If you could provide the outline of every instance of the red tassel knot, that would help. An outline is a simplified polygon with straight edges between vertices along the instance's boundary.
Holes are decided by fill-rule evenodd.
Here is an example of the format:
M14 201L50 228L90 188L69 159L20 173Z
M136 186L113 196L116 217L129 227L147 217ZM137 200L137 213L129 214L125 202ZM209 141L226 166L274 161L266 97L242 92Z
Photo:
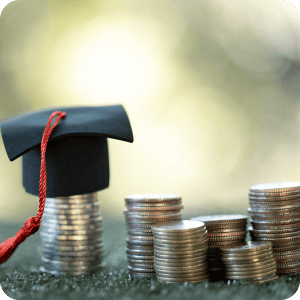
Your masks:
M36 217L31 217L26 221L24 225L14 237L8 239L0 245L0 264L7 260L10 257L17 247L20 244L29 236L37 232L40 226L41 219L44 211L45 202L46 198L47 178L46 173L46 166L45 155L48 141L53 130L57 125L61 118L65 118L66 114L65 112L55 111L57 112L52 113L48 121L42 138L41 147L41 168L40 172L39 193L39 210ZM52 121L55 116L58 116L55 121L53 125L50 127Z

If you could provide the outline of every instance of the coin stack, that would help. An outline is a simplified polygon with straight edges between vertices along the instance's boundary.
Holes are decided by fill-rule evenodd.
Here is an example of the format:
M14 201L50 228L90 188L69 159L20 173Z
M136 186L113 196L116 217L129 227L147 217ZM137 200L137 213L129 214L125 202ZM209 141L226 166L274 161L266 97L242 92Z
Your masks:
M40 233L42 241L42 260L45 264L41 269L46 272L56 275L68 274L75 275L88 274L98 269L101 265L103 243L101 237L101 231L102 219L99 214L99 205L97 199L96 193L89 193L91 194L78 195L66 197L47 198L41 224L41 229Z
M154 235L154 264L158 280L168 282L182 282L197 283L209 278L207 267L207 251L208 247L207 242L207 232L204 223L196 221L184 220L183 221L162 223L152 226L152 231Z
M208 268L210 277L210 281L220 281L225 279L224 267L221 259L220 252L220 247L227 246L232 246L241 245L245 244L246 235L247 233L246 228L247 220L247 216L243 215L233 214L228 215L213 215L201 216L190 219L197 221L204 222L208 233Z
M129 270L132 275L143 277L150 277L155 276L154 259L154 239L151 230L151 226L159 222L182 220L181 209L183 208L180 196L173 194L138 194L125 197L126 210L124 212L128 230L126 251L129 264Z
M273 249L278 268L278 274L287 275L293 275L300 272L300 182L283 182L277 183L260 184L250 187L249 197L250 207L248 210L252 227L249 228L250 234L253 241L271 241L273 245Z
M225 278L229 280L244 280L245 283L261 283L269 281L278 278L278 275L276 274L277 266L275 258L273 254L272 246L272 242L247 242L247 244L245 245L233 247L227 247L221 248L221 255L224 266L225 272Z

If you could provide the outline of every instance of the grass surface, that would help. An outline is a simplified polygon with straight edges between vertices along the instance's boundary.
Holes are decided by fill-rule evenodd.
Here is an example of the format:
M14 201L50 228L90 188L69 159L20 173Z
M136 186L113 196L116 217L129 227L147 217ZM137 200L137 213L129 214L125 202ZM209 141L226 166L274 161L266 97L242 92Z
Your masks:
M124 223L104 223L104 231L103 236L105 244L105 250L104 267L97 274L81 276L53 276L40 272L38 268L42 265L41 258L41 245L39 232L32 236L19 246L13 256L6 262L0 265L0 284L7 295L15 299L53 299L57 300L68 299L76 300L91 299L121 299L125 300L134 299L170 299L174 300L185 299L205 299L223 300L227 299L260 300L266 299L279 300L286 299L294 295L300 284L299 276L294 278L282 277L278 280L259 285L244 285L240 282L228 284L224 282L214 283L204 282L197 284L168 284L159 282L155 279L135 278L130 275L127 269L125 246L126 228ZM12 225L0 223L0 242L14 235L22 225Z

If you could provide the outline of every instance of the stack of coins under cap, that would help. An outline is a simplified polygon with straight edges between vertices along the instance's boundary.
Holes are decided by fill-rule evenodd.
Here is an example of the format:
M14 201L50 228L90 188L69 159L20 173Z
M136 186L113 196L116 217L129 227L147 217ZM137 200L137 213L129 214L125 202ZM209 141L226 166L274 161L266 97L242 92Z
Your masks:
M228 215L215 215L201 216L190 219L197 221L204 222L208 233L208 268L210 277L210 281L219 281L225 279L224 267L220 255L220 247L227 246L243 245L245 242L247 231L246 232L247 220L247 216L243 215L233 214Z
M99 214L99 205L97 199L96 193L91 193L87 194L66 197L48 198L46 200L44 214L42 218L40 235L42 240L42 261L45 263L41 270L57 275L69 274L74 275L88 274L97 270L101 265L103 243L101 237L101 230L102 219Z
M154 259L154 239L151 230L151 226L159 222L164 222L182 220L181 209L183 208L180 196L173 194L138 194L125 197L126 210L124 212L128 230L127 243L127 247L126 251L129 264L129 270L132 275L144 277L151 277L155 276Z
M197 283L209 278L207 268L207 251L208 247L207 242L207 232L204 223L196 221L185 220L178 222L172 222L157 224L151 227L154 235L154 262L156 273L158 280L168 282L182 282Z
M283 182L277 183L260 184L250 187L249 198L250 206L248 212L252 226L249 230L253 241L271 241L273 245L273 249L278 268L278 274L293 275L300 272L300 182Z
M276 275L277 267L276 260L275 260L272 249L272 242L247 242L247 245L238 246L234 247L227 247L221 248L221 255L225 270L225 278L229 280L244 280L245 283L261 283L279 278L277 274Z

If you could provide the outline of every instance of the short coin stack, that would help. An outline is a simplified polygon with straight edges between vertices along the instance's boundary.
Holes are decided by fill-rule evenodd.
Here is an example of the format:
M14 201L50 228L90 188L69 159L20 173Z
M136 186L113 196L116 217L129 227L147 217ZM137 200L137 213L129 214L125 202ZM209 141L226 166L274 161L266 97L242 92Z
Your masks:
M69 274L74 275L88 274L98 269L101 265L103 243L101 237L101 231L102 219L99 214L99 205L97 199L96 193L80 195L67 197L47 198L41 224L41 229L40 233L42 241L42 260L45 266L40 269L55 275Z
M225 272L225 278L229 280L243 280L247 283L261 283L272 280L278 278L278 275L276 275L277 268L276 261L273 254L271 242L247 242L247 245L240 246L234 247L229 247L221 248L221 252L222 260L224 264Z
M129 264L130 274L142 277L148 277L155 276L154 259L154 239L151 230L151 226L159 222L177 221L182 219L181 211L183 207L180 196L173 194L138 194L125 197L126 210L124 212L128 230L127 241L127 257Z
M207 232L204 223L196 221L185 220L178 222L172 222L157 224L151 227L154 235L154 262L156 273L158 280L168 282L186 282L193 283L200 282L208 278L207 263Z
M252 226L249 230L253 241L271 241L273 245L273 249L278 268L278 274L292 275L300 272L300 182L283 182L277 183L260 184L250 187L249 198L250 206L248 212Z
M224 267L220 255L220 247L229 246L241 245L245 244L246 235L247 233L246 228L247 220L247 216L243 215L233 214L228 215L215 215L201 216L190 219L197 221L204 222L208 233L208 268L210 277L210 281L219 281L225 279Z

